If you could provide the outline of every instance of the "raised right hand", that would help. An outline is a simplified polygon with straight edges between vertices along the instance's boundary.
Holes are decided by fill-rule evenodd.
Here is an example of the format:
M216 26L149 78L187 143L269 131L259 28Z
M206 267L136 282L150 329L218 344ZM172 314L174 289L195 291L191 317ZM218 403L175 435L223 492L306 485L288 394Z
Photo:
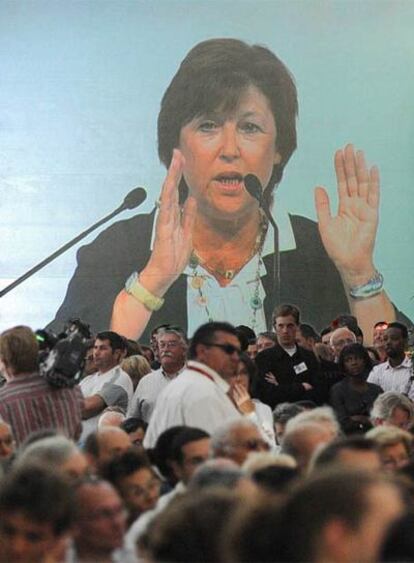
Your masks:
M153 250L149 261L144 269L140 274L140 281L146 289L157 296L162 297L187 266L192 250L192 235L196 214L197 205L195 200L190 194L182 210L180 206L178 188L182 175L184 164L184 157L178 149L174 149L170 166L161 191L159 212L156 224L156 233Z

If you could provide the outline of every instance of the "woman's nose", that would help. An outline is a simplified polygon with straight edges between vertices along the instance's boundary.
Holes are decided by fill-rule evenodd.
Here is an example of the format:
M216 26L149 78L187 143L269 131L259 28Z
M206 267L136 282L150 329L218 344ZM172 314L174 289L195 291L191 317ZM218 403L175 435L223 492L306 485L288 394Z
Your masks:
M231 123L226 123L222 129L222 138L220 158L221 158L227 162L230 162L236 159L240 156L240 152L239 148L237 131L235 125Z

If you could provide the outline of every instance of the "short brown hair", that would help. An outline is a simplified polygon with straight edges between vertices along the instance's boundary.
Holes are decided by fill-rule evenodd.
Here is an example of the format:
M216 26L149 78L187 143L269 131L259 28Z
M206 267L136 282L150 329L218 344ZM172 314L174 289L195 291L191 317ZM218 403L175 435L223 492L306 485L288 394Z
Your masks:
M295 305L287 304L278 305L274 310L272 314L272 323L273 325L278 317L286 317L292 315L295 321L298 326L300 323L300 311Z
M14 374L35 372L38 368L38 353L39 349L35 334L28 326L17 326L3 332L0 337L0 358L5 363L6 367L10 367Z

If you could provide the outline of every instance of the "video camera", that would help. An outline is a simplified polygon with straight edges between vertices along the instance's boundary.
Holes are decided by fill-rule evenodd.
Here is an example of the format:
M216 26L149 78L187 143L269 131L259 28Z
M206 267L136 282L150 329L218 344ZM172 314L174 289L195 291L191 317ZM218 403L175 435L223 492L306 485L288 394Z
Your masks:
M63 387L72 387L80 381L85 361L86 352L89 347L91 335L90 329L88 325L79 319L70 319L66 325L63 333L56 337L53 333L45 330L36 331L36 336L39 343L40 352L39 356L40 366L39 372L48 382L52 386L60 388Z

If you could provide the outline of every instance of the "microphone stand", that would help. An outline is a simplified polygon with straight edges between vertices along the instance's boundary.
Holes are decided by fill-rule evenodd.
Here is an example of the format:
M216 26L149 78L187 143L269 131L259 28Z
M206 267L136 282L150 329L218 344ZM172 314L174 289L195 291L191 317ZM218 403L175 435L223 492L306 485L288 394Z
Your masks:
M36 273L84 238L93 231L126 209L131 209L139 205L144 201L146 194L142 188L137 188L138 190L142 189L144 193L141 197L141 201L130 203L128 198L133 192L127 195L123 203L115 210L95 223L90 227L62 246L49 256L40 262L18 278L13 282L0 291L0 299L26 280Z

